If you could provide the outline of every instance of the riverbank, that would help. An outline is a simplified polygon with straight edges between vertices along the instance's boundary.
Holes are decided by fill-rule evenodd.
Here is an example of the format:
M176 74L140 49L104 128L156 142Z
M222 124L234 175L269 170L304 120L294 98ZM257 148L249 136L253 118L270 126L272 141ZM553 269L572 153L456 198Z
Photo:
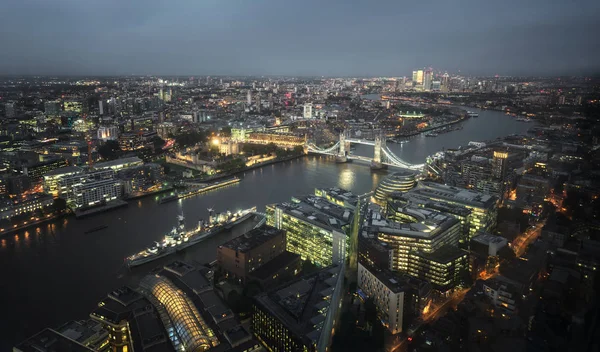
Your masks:
M220 174L204 178L196 178L188 181L201 182L207 182L214 181L238 175L248 171L260 168L266 166L279 163L296 159L306 156L306 154L299 154L301 155L296 155L280 159L271 160L263 163L257 164L250 166L238 171Z
M418 135L422 133L433 131L465 121L469 119L468 115L463 115L462 117L456 120L432 127L430 127L417 131L413 133L405 134L398 134L397 137L410 137Z
M64 211L58 214L48 214L52 216L47 216L38 220L29 221L24 224L15 226L16 225L11 225L11 227L6 229L2 229L0 232L0 237L7 236L19 231L23 230L49 222L53 220L59 219L66 216L71 215L71 213L67 211Z

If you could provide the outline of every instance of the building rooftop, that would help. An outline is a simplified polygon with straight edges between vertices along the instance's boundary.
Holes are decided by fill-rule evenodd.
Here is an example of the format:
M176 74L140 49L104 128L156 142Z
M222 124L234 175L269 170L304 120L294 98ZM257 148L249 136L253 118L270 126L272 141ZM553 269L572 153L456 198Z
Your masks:
M332 294L333 290L335 284L339 278L339 266L334 266L325 268L315 273L300 278L290 283L280 286L269 292L260 294L255 297L256 303L275 317L297 336L315 345L319 337L322 328L315 329L314 319L322 315L323 302L328 303L326 297ZM329 280L334 277L336 280Z
M135 164L143 164L143 162L140 158L136 157L128 157L126 158L122 158L94 164L94 168L97 169L101 169L110 168L122 165Z
M494 244L498 245L507 242L507 239L503 237L487 233L478 233L477 235L471 238L471 240L485 245Z
M52 329L47 328L24 341L14 347L13 351L18 352L93 352L93 350L63 335Z
M286 251L283 252L251 273L252 276L262 280L266 279L283 268L295 261L300 260L300 255Z
M44 177L56 176L61 175L75 173L79 173L83 172L84 169L78 166L68 166L64 167L52 170L44 174Z
M274 205L281 209L287 214L315 225L330 230L336 230L340 231L352 221L353 213L351 209L345 208L331 203L322 198L314 196L307 196L303 197L293 197L293 203L281 203Z
M406 223L401 223L385 219L380 216L372 216L370 225L378 229L378 231L388 234L424 238L433 238L442 233L449 228L460 222L458 219L452 216L423 208L411 206L406 206L395 209L395 211L414 218L414 222Z
M422 181L418 183L417 187L407 192L424 196L432 199L433 200L438 200L454 202L477 208L490 208L494 206L498 200L497 197L466 189L436 183L432 182Z
M222 247L224 247L244 253L260 246L266 242L277 236L283 235L284 231L275 228L267 225L264 225L258 228L253 229L240 236L237 237L223 244Z
M447 263L457 259L458 258L468 255L468 252L457 247L449 245L445 245L432 252L415 251L414 253L423 258L433 261L437 263Z
M343 205L345 204L350 205L354 207L358 204L358 196L349 191L335 187L331 188L327 188L315 189L315 195L319 196L322 194L334 201L339 205Z

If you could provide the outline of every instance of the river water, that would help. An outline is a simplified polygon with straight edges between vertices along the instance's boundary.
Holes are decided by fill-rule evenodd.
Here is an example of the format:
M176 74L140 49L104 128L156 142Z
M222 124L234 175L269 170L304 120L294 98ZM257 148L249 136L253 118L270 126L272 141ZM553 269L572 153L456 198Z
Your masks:
M129 207L83 219L67 218L0 239L0 310L5 327L0 330L0 351L9 350L16 343L46 327L56 327L69 320L85 319L100 299L113 289L124 284L135 285L144 274L160 263L151 263L128 272L123 265L125 257L144 248L160 238L174 226L176 214L184 213L188 227L194 227L199 220L207 217L207 208L211 207L218 211L235 210L256 206L263 212L265 205L289 200L291 196L312 193L315 187L341 187L360 194L373 190L384 176L385 172L372 173L367 165L359 163L337 164L325 157L310 156L245 172L241 183L183 200L159 205L152 197L130 202ZM415 136L403 145L389 144L390 148L403 160L413 163L424 163L425 157L445 148L454 148L474 140L488 140L516 133L523 134L532 126L495 111L480 111L480 118L472 118L462 123L463 129L433 137ZM180 259L200 263L210 262L216 258L216 246L244 232L253 223L249 222L229 232L220 234L178 255ZM373 156L372 147L360 145L356 150L357 155ZM86 234L85 231L100 225L109 225L106 229Z

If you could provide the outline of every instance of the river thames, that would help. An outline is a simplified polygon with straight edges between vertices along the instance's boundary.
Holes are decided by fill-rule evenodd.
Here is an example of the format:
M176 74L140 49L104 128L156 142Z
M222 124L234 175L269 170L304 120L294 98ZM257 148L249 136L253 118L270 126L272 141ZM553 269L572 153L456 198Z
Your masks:
M240 183L184 200L163 204L157 204L153 197L130 202L129 207L79 220L70 217L0 239L0 266L2 273L0 289L0 310L6 328L0 329L0 351L10 350L14 344L46 327L56 328L66 321L86 319L97 303L110 291L124 284L135 285L143 275L161 262L148 264L128 272L123 265L125 257L161 239L174 225L176 214L184 213L188 228L194 227L199 220L207 217L207 208L212 207L217 211L234 210L256 206L262 212L267 204L291 200L290 196L312 193L316 187L340 187L359 194L373 190L387 172L372 173L368 165L359 163L337 164L325 157L310 156L245 172ZM434 138L421 135L413 137L405 144L389 144L390 148L404 161L422 164L427 156L444 149L465 145L470 141L488 140L513 134L524 134L534 124L519 122L499 111L480 111L480 116L461 123L463 129L440 135ZM232 231L220 234L199 244L176 257L165 258L166 261L178 258L197 263L212 262L216 257L216 246L240 234L253 224L247 223ZM372 147L362 145L356 147L356 154L373 156ZM87 230L102 225L107 225L107 229L85 234Z

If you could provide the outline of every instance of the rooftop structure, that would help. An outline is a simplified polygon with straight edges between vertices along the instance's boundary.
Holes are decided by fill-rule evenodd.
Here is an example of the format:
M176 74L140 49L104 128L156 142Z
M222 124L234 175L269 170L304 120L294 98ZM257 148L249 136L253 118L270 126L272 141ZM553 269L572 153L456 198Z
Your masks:
M70 338L57 332L57 331L48 328L20 343L13 348L13 352L57 352L61 351L76 352L93 352L94 349L89 348Z
M310 351L323 350L328 344L333 321L341 294L341 287L340 266L326 268L318 272L279 287L273 290L255 297L255 306L252 317L252 326L254 334L270 350L283 350L290 351L301 350Z

